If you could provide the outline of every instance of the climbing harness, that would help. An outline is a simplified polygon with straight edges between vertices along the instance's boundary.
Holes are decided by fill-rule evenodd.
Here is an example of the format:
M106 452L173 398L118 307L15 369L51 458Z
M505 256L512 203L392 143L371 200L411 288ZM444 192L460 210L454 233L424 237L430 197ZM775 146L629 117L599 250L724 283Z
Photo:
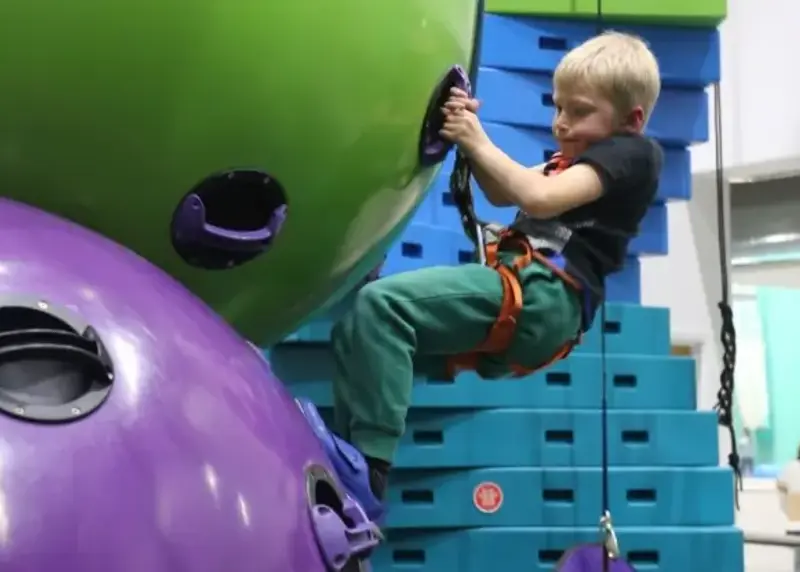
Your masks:
M470 179L471 171L467 158L457 148L453 170L449 182L451 197L459 212L465 233L474 244L478 262L499 272L503 288L503 300L501 310L485 341L477 348L468 353L451 357L447 364L448 375L453 378L461 371L477 369L482 355L502 352L510 345L523 304L523 290L518 271L535 262L547 267L579 293L583 291L583 285L563 269L564 263L556 257L548 257L534 248L523 234L495 224L485 222L478 218L475 212ZM485 0L477 0L476 25L467 84L469 92L475 94L478 76ZM524 376L546 367L567 356L581 340L582 328L572 340L568 341L545 363L531 367L511 365L512 372L518 376ZM570 165L558 152L549 158L545 174L558 174ZM500 262L497 252L507 248L521 252L509 266Z
M580 281L573 277L564 269L565 264L562 258L557 256L547 256L540 250L533 248L527 235L509 228L476 220L472 221L467 218L465 229L474 229L482 248L482 263L498 272L503 288L503 300L499 314L485 341L473 351L451 357L448 361L448 373L452 378L461 371L478 369L481 357L486 354L495 354L503 352L510 346L523 305L523 289L520 279L520 272L529 265L537 263L549 269L584 299L584 288ZM532 367L513 364L509 368L518 377L527 375L544 368L568 356L581 341L583 330L583 323L574 338L567 341L545 362ZM548 162L545 173L551 175L558 174L570 165L556 152ZM465 206L472 192L468 177L466 193L464 188L452 188L455 204ZM500 260L498 254L501 250L519 252L509 264ZM459 168L464 169L463 163Z

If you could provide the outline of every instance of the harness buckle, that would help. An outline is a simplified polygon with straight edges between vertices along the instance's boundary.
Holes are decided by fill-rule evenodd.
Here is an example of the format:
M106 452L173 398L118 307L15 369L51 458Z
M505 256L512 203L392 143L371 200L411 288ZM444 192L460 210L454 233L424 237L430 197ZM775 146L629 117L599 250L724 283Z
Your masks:
M516 316L510 315L500 316L495 323L494 330L495 328L495 336L504 340L511 340L516 330L517 324L517 320Z

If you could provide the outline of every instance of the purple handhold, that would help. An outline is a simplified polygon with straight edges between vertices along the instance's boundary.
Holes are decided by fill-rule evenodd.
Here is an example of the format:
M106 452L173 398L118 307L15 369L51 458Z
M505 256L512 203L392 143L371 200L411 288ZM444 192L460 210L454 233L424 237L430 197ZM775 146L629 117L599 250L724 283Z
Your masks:
M280 231L286 219L288 211L288 206L284 204L276 208L273 212L267 227L272 237L275 237Z
M311 507L312 521L319 547L329 569L335 572L340 572L352 558L364 557L380 543L381 535L377 526L369 520L359 505L348 496L342 498L342 515L351 522L353 526L347 526L341 517L330 506L319 504Z
M433 102L434 106L429 112L430 116L426 120L423 138L422 154L426 162L436 163L442 160L452 146L439 135L438 130L441 126L431 120L434 116L438 117L441 113L438 107L446 101L449 96L450 89L457 88L471 95L471 86L468 74L461 66L455 65L450 69L440 85L437 99Z

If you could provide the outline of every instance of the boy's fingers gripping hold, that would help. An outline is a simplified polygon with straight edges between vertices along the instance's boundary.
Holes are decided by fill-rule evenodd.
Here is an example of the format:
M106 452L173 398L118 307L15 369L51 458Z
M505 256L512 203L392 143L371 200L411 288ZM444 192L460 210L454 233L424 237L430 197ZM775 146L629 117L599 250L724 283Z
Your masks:
M450 89L451 96L450 100L457 100L463 102L464 108L474 113L480 108L480 102L476 99L472 98L468 93L456 87Z
M454 98L452 98L446 102L443 109L444 114L457 113L467 109L467 103L466 101Z

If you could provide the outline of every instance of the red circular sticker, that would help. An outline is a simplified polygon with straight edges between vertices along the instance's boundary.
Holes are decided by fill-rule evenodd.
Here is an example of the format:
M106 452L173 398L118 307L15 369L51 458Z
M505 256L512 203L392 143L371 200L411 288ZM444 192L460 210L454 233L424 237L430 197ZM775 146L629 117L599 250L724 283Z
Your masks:
M481 512L487 514L492 514L498 511L501 507L503 503L503 491L497 484L490 482L485 482L477 485L473 492L473 502L476 508Z

